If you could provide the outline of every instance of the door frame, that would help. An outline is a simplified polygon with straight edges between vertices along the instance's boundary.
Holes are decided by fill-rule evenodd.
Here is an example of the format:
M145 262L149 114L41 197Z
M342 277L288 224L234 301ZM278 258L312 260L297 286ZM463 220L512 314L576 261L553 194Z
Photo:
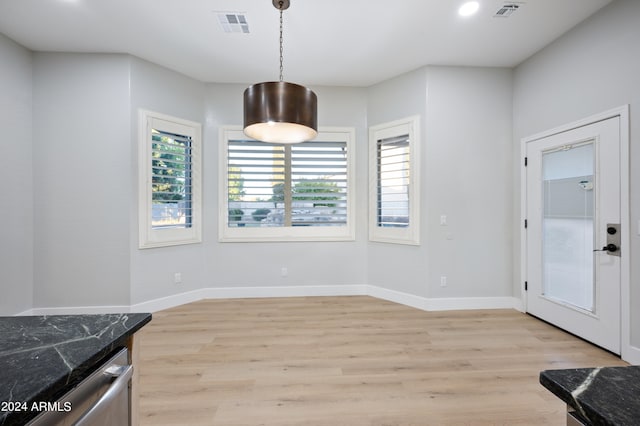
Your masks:
M622 233L621 238L621 281L620 296L621 300L620 313L620 340L621 359L626 360L637 357L631 345L630 314L630 237L631 233L629 196L630 183L629 144L630 140L629 113L629 106L628 104L544 131L521 139L520 154L521 173L520 180L521 189L520 220L520 282L522 306L524 312L527 312L527 292L524 287L527 280L527 232L525 228L527 209L527 171L525 165L525 161L527 143L585 126L616 117L620 117L620 216Z

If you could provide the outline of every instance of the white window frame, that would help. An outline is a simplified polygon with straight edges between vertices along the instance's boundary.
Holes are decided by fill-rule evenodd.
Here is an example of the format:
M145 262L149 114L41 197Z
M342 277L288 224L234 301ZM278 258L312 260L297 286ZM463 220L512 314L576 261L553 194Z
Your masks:
M413 245L420 245L420 169L420 117L417 115L369 127L369 241ZM409 169L409 226L400 228L378 226L378 155L377 144L378 140L403 136L409 134L409 148L410 152Z
M139 141L138 145L139 151L139 187L138 191L139 207L139 249L198 243L202 242L202 199L201 195L202 179L201 169L202 137L201 124L199 123L151 111L139 109ZM190 227L180 228L153 229L152 224L152 129L156 129L161 131L190 137L192 154L191 171L192 196L191 205L191 211L192 215Z
M228 227L229 216L228 199L228 140L244 140L248 139L240 126L221 126L219 133L219 201L218 234L220 242L259 242L294 241L355 241L355 205L356 193L355 170L355 129L350 127L328 127L319 129L316 141L347 141L347 226L269 227Z

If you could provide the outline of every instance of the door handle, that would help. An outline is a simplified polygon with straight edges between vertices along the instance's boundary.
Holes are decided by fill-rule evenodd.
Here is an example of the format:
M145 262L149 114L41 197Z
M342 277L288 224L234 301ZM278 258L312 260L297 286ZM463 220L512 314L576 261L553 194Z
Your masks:
M614 253L618 251L618 246L612 243L608 244L601 249L599 250L593 250L594 252L598 252L602 251Z

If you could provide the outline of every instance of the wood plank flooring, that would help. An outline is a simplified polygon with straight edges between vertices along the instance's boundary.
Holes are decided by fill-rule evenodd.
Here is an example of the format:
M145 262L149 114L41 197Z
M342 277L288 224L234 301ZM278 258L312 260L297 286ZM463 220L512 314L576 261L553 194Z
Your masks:
M140 425L284 426L515 425L564 425L565 405L538 383L538 373L543 369L627 365L611 354L531 317L513 310L427 312L365 296L297 298L206 300L155 313L153 321L140 332Z

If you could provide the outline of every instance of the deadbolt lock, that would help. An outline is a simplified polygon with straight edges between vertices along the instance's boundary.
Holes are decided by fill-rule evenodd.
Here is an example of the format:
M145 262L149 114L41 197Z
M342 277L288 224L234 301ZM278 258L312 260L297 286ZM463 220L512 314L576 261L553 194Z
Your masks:
M620 224L607 224L607 245L602 249L606 249L607 254L620 257L621 236L620 231Z

